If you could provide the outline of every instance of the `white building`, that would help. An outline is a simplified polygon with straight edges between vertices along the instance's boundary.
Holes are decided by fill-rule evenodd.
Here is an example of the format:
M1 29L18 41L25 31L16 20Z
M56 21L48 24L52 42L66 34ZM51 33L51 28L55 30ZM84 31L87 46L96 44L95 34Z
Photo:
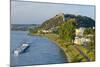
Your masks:
M76 34L76 36L83 36L83 35L85 28L83 27L81 27L75 30Z
M80 45L84 45L86 43L90 42L90 39L88 38L83 37L79 38L80 37L75 37L74 43Z
M40 32L45 33L51 33L53 31L51 30L38 30L38 33L42 33Z
M81 27L75 30L75 32L76 36L74 42L76 44L80 45L84 45L86 43L90 42L90 38L83 37L84 33L84 30L87 28ZM80 36L81 36L81 37L80 38Z

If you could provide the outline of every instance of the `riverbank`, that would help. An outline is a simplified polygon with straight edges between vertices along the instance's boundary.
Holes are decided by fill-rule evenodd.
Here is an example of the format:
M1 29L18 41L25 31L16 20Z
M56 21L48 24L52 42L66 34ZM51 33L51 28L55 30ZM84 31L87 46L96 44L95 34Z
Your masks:
M63 50L65 54L67 59L68 59L68 62L83 62L88 61L83 57L85 56L83 56L75 49L73 45L67 43L60 39L58 35L54 34L45 34L44 36L48 37L48 38L54 42Z
M58 46L62 49L66 56L67 61L70 62L81 62L94 61L95 60L94 56L95 58L95 54L93 52L87 53L88 51L89 50L85 48L80 45L72 45L71 43L68 43L64 41L60 38L59 37L57 34L50 33L48 34L31 34L33 35L37 36L35 35L39 36L43 36L44 38L44 36L51 40L52 41L58 45L56 46ZM78 49L76 49L76 46L77 46ZM79 52L79 50L80 50L80 51Z
M70 57L66 51L66 50L64 45L60 43L60 39L57 38L59 37L55 34L44 34L46 35L43 35L52 41L57 44L57 46L61 48L65 55L68 62L72 62L71 61Z
M61 40L57 34L44 34L46 35L42 35L48 38L58 45L64 52L69 63L70 62L88 62L86 61L90 62L88 61L93 61L95 60L94 56L95 58L95 54L93 52L89 52L88 54L88 49L84 48L80 45L81 46L77 45L73 45L62 40L62 38ZM76 49L77 46L78 49ZM80 50L80 51L79 52L79 50Z

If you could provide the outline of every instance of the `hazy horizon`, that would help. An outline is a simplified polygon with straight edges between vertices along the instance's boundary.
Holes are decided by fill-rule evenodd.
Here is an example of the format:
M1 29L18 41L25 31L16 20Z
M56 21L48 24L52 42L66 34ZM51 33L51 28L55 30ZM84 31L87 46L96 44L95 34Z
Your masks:
M51 18L57 14L61 12L61 13L68 14L80 15L89 17L95 20L95 6L91 5L93 6L87 5L82 6L84 5L78 5L64 4L60 4L46 3L28 2L22 1L24 2L20 1L11 1L11 24L42 24L44 21L49 19L50 18Z

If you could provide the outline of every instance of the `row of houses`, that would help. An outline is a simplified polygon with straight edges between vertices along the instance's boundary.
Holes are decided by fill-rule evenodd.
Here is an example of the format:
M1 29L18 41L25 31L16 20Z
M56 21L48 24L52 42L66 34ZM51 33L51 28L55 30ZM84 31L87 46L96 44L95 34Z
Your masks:
M53 31L51 30L38 30L38 33L42 33L41 32L45 34L50 33Z
M90 37L94 36L91 34L87 35L87 37L84 36L84 32L86 28L82 27L81 27L75 30L75 32L76 36L74 42L75 44L82 45L86 45L87 42L88 44L91 40L90 39ZM93 29L95 29L94 26Z
M93 35L90 34L90 35L87 35L87 37L84 37L84 32L86 28L82 27L75 29L75 34L77 35L75 37L74 43L79 45L83 45L90 42L91 41L89 37L92 37ZM52 32L54 28L53 29L49 29L49 30L40 30L38 31L39 34L41 31L42 33L47 34L47 33L52 33ZM56 29L56 28L55 29ZM88 38L87 38L88 37Z
M47 29L38 30L38 33L42 32L43 33L48 34L46 33L51 33L55 31L58 31L59 26L55 26L57 27L52 27L51 29L45 30Z
M91 40L88 38L83 37L79 38L80 37L75 37L74 43L80 45L86 45L87 42L88 44Z

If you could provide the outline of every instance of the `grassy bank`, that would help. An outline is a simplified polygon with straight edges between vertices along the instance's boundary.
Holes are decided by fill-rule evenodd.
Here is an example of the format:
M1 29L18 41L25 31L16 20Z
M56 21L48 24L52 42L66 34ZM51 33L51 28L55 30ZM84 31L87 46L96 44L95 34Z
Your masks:
M65 54L67 59L68 59L69 62L85 62L88 60L81 54L80 53L72 44L69 44L60 39L58 35L54 34L45 34L44 36L48 37L48 38L54 42L63 50ZM88 49L87 49L80 45L81 46L76 45L83 53L91 59L91 61L94 61L96 59L94 58L95 56L94 52L88 52Z
M51 34L41 34L37 33L35 34L31 34L33 35L37 36L36 35L40 36L44 36L51 40L52 41L58 45L56 46L59 46L64 52L66 56L68 62L85 62L88 60L81 54L80 53L73 45L69 43L68 45L68 43L64 41L60 38L59 37L57 34L49 33ZM80 45L74 45L76 46L87 56L92 60L90 61L94 61L96 59L94 58L95 56L94 52L88 52L88 49L87 49Z

